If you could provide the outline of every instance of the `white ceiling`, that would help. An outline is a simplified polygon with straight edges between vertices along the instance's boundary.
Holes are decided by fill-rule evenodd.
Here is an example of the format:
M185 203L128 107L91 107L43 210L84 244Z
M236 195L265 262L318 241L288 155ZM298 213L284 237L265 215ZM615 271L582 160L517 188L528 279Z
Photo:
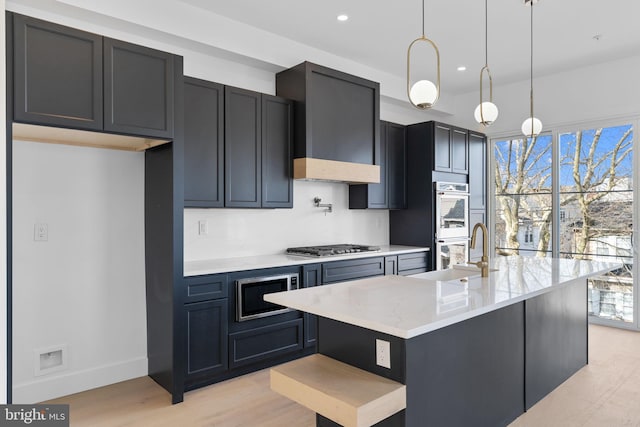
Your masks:
M403 78L406 74L406 51L410 42L421 35L421 0L268 0L180 0L185 3L270 32ZM640 54L640 2L629 0L542 0L534 6L534 77L568 70L586 65ZM442 64L442 90L458 94L478 90L479 72L484 63L484 2L480 0L425 0L426 18L425 34L439 46ZM488 0L489 18L489 63L495 86L529 78L529 61L530 8L520 0ZM351 18L346 22L337 22L336 15L346 13ZM455 70L460 65L466 65L466 73ZM594 35L602 35L598 41Z

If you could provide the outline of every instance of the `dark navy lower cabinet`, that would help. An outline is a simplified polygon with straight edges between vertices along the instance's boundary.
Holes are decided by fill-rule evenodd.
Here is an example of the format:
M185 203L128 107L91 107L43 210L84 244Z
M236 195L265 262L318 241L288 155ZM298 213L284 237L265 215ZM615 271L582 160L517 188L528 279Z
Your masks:
M297 319L245 331L229 334L230 367L233 368L262 361L280 356L285 354L303 349L303 319Z
M228 298L228 278L226 274L216 274L214 275L209 275L186 277L184 280L185 290L184 301L187 303L223 298Z
M309 313L304 313L303 317L304 319L304 348L315 348L317 341L317 316ZM322 285L322 280L321 275L322 271L321 264L308 264L302 266L302 288L317 286Z
M195 303L185 305L184 312L187 331L187 361L186 372L187 380L195 378L210 377L226 371L228 366L227 334L228 336L227 320L228 300L225 298L217 300Z
M385 269L384 274L387 275L397 275L398 273L398 256L386 256L385 259Z
M374 257L369 258L328 262L322 264L322 283L326 284L375 276L384 275L385 271L385 257Z
M428 271L428 252L417 252L415 253L411 253L398 255L398 264L397 268L398 274L403 275L407 275L420 273Z

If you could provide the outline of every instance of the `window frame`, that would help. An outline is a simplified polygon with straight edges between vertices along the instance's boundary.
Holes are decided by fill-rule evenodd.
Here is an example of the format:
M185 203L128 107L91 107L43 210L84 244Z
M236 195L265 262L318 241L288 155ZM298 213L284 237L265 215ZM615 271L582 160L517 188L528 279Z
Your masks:
M560 185L560 148L559 140L560 134L575 132L579 130L584 130L629 125L633 126L633 153L632 157L633 173L633 221L631 247L633 258L632 274L634 278L633 291L633 322L625 322L599 318L595 316L588 316L590 323L597 324L625 329L640 330L640 268L639 264L640 258L635 238L638 234L640 227L639 221L640 217L640 148L638 144L638 134L640 130L640 115L632 115L568 123L552 124L540 135L551 134L552 178L552 200L551 257L559 258L560 238ZM488 199L486 205L487 209L486 216L492 242L490 246L490 256L495 259L496 255L495 235L496 231L496 219L495 169L496 165L495 154L495 142L511 139L519 139L523 137L520 131L510 131L491 134L487 136L486 154L488 175L486 192Z

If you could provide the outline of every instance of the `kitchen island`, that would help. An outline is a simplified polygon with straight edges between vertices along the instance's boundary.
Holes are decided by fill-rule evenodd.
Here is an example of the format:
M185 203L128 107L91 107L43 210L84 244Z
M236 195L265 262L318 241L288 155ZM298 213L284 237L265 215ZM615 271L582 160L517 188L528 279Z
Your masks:
M480 277L479 271L458 270L424 273L409 277L393 276L379 277L300 290L266 295L265 300L318 315L318 352L329 357L406 385L406 409L380 422L377 426L493 426L506 425L534 404L587 363L587 278L619 268L621 264L545 258L503 257L497 259L488 278ZM386 367L377 363L377 347L383 341L389 343ZM332 421L319 415L317 426L336 426Z

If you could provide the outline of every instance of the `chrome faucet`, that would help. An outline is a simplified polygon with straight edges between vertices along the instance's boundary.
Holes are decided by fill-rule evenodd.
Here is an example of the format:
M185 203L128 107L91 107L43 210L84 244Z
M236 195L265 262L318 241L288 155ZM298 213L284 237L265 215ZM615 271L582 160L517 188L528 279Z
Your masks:
M483 253L480 261L472 264L474 264L481 269L481 277L488 277L489 273L488 250L488 231L486 227L483 223L476 223L473 229L471 241L471 248L474 249L476 242L476 235L478 228L482 228L483 238Z

